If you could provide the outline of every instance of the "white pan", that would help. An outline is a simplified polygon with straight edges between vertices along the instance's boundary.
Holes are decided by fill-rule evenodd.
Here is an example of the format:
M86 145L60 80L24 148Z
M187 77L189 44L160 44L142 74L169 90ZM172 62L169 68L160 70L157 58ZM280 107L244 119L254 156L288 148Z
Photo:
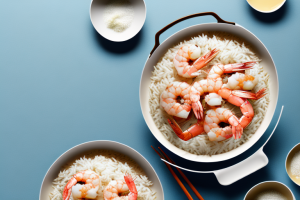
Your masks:
M212 12L206 12L204 13L199 13L187 16L177 20L168 25L157 33L155 37L155 45L146 62L142 74L140 84L140 102L143 115L146 122L153 135L154 135L159 142L172 152L179 156L188 160L199 162L215 162L227 160L237 156L244 152L257 142L267 129L271 121L274 114L278 98L279 88L278 78L276 68L272 58L266 47L264 45L256 36L246 29L241 26L231 22L224 21L216 14ZM201 155L195 155L178 148L172 144L164 137L156 126L150 114L149 99L150 78L154 69L154 67L159 60L167 51L167 50L180 42L189 39L193 36L205 31L220 31L229 33L242 38L251 44L260 58L262 59L261 64L265 71L269 72L270 80L269 90L270 96L270 102L264 120L254 135L245 143L239 147L226 153L211 156ZM165 30L182 21L193 17L202 16L205 15L212 15L217 19L218 23L211 23L194 25L177 32L169 37L161 45L159 42L159 37Z

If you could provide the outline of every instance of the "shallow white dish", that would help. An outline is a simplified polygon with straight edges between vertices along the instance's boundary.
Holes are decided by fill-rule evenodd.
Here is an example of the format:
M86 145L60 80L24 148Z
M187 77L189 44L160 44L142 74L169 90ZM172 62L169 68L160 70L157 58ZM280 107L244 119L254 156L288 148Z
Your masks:
M289 177L293 182L299 186L300 186L300 179L296 177L296 176L292 174L291 169L291 162L295 154L300 151L300 143L299 143L293 147L289 152L286 158L285 165L286 171Z
M262 192L265 191L270 190L274 190L279 192L288 200L296 200L292 192L285 184L275 181L264 181L266 182L262 182L252 187L246 194L244 200L251 200L256 199L257 195Z
M256 8L252 5L251 6L251 2L250 4L248 0L247 1L247 3L254 9L259 12L264 13L271 13L276 11L282 7L286 1L287 0L285 0L277 7L269 11L263 11Z
M199 13L185 17L175 21L176 23L195 16L208 15L212 15L217 19L219 23L211 23L194 25L179 31L172 35L159 45L159 35L168 28L174 25L174 22L168 25L156 34L156 43L155 47L150 54L145 64L142 74L140 84L140 104L144 118L150 130L157 140L173 153L188 160L199 162L216 162L230 159L239 155L247 150L259 140L268 127L273 117L277 103L279 91L279 85L276 67L274 62L269 52L262 42L252 33L243 27L234 23L223 21L217 14L210 12L205 13ZM270 80L269 90L270 96L270 102L264 119L255 134L245 143L239 147L228 152L221 154L209 156L207 155L195 155L176 147L165 138L155 124L150 112L149 99L149 94L150 78L155 66L161 57L165 54L167 50L180 42L188 39L193 36L206 31L219 31L229 33L242 38L252 45L261 60L262 58L261 64L265 71L269 72Z
M92 0L90 8L90 18L93 25L97 32L105 38L112 41L119 42L125 41L130 39L133 37L140 31L144 24L146 17L146 6L144 0L129 0L133 8L134 12L134 18L131 24L127 29L122 32L116 32L113 30L107 27L104 17L104 12L109 2L112 2L112 0Z
M49 200L49 195L52 189L52 184L53 180L57 177L63 165L64 165L72 158L84 152L91 150L99 149L112 150L123 154L133 159L144 171L149 179L153 184L152 189L156 192L157 198L163 200L164 196L163 189L160 181L155 171L149 162L140 154L135 150L130 147L120 143L112 141L102 140L97 141L92 141L80 144L70 149L61 155L51 166L47 172L43 180L40 191L39 200Z

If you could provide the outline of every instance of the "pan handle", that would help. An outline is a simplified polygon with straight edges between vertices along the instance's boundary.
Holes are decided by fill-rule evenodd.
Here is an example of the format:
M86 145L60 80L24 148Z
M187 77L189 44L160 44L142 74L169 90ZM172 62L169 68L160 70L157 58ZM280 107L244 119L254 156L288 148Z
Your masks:
M148 57L152 57L151 56L156 49L160 44L159 40L159 36L168 29L178 23L187 19L193 18L195 17L202 16L211 15L217 19L218 23L226 23L234 25L236 24L233 22L229 22L222 19L215 13L213 12L201 12L203 13L198 13L186 16L174 21L166 26L156 33L155 38L155 43L154 47L150 53L150 56Z

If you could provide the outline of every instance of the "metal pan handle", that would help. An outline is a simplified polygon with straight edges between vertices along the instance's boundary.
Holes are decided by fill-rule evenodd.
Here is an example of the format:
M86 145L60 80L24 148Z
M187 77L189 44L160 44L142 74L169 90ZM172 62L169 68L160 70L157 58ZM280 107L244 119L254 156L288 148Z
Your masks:
M148 57L152 57L151 56L156 49L160 44L159 39L160 35L168 29L178 23L187 19L193 18L195 17L202 16L211 15L217 19L218 23L226 23L234 25L236 24L233 22L229 22L222 19L215 13L213 12L201 12L203 13L198 13L186 16L174 21L166 26L156 33L155 38L155 43L154 47L150 53L150 56Z

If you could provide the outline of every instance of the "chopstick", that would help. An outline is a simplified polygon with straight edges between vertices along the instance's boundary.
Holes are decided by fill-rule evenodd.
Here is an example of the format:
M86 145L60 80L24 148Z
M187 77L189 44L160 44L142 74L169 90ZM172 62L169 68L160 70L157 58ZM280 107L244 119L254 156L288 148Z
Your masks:
M167 167L177 182L184 192L188 198L189 200L193 200L193 199L183 184L173 170L170 165L164 162ZM157 151L153 146L151 146L156 153L161 157L159 158L163 158L164 160L164 156Z
M200 200L204 200L204 199L192 184L184 174L179 168L176 168L180 174L184 179L193 191L198 198ZM160 150L170 163L175 164L177 164L171 159L170 159L168 155L159 147L157 148Z

